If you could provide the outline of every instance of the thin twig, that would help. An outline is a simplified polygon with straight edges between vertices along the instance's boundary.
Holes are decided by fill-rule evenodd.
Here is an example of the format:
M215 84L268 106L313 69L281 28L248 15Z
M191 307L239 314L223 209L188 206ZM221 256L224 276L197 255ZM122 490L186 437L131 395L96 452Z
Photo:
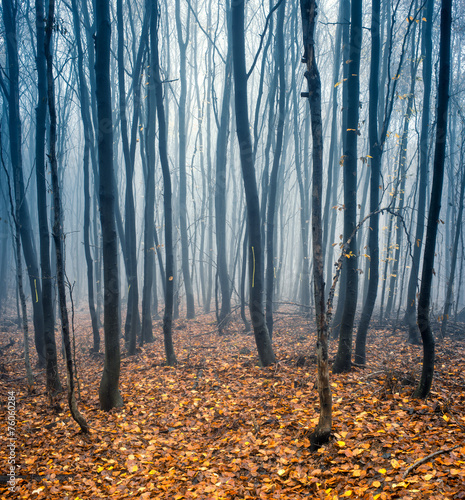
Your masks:
M406 470L403 475L403 479L405 479L410 472L418 466L428 461L429 459L439 455L447 453L459 447L459 445L454 446L454 447L442 450L437 451L419 460L406 469Z

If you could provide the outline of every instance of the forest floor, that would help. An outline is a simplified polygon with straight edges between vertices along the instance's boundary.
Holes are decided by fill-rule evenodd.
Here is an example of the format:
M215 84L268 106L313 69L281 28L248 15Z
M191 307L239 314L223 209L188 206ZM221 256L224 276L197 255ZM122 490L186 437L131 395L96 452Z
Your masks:
M318 421L314 329L306 320L283 310L278 312L273 342L279 362L271 368L259 368L253 335L244 333L240 322L230 322L225 335L217 336L213 315L204 315L190 321L175 321L174 341L179 363L176 368L165 367L160 321L154 323L155 342L140 349L132 358L123 352L120 385L125 406L106 413L99 409L98 390L104 355L90 355L91 331L85 312L76 314L76 354L80 386L78 404L92 431L84 436L68 412L65 392L59 405L51 407L44 394L44 372L35 368L35 392L28 393L22 356L22 341L16 327L0 328L0 443L0 498L79 500L104 498L177 499L341 499L346 497L368 499L465 499L465 326L457 326L454 336L437 342L436 372L430 398L419 401L411 397L421 370L422 349L405 343L405 332L373 327L369 333L366 369L356 368L349 374L330 376L333 395L333 433L330 442L311 453L308 436ZM17 480L15 493L7 490L8 464L7 404L9 390L16 393L15 455ZM333 340L329 355L333 359L337 345ZM439 450L422 464L412 465ZM15 345L4 348L12 337Z

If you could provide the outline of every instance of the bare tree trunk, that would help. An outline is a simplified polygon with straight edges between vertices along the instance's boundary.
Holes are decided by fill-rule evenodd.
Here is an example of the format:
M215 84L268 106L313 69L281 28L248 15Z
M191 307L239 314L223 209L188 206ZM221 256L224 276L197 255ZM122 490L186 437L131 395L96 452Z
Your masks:
M174 287L174 268L172 226L172 192L167 151L166 125L163 99L162 84L160 76L160 71L158 41L158 0L146 0L152 3L150 41L151 39L151 75L156 94L156 101L158 122L159 150L164 186L165 237L166 272L165 277L165 309L163 321L163 327L165 351L166 358L168 366L172 366L177 363L172 340L172 330Z
M408 285L406 312L406 319L409 329L409 342L417 344L419 342L418 327L415 315L415 307L421 252L422 247L425 223L425 211L428 177L428 148L429 140L431 87L432 77L432 33L434 4L434 0L427 0L425 16L426 22L422 23L422 52L421 56L423 65L422 72L422 77L424 88L423 92L422 115L420 138L420 153L418 183L417 221L415 235L415 242L413 246L413 258Z
M232 88L232 51L231 40L230 9L229 4L227 8L228 24L228 50L225 71L225 82L224 84L220 125L217 138L216 169L215 210L216 239L217 251L217 272L221 290L221 309L218 315L218 324L220 331L223 329L225 319L231 310L231 296L228 273L226 249L226 179L227 153L227 149L229 133L230 117L230 101Z
M66 303L65 276L63 248L64 235L62 225L60 190L58 178L58 170L56 150L57 134L57 126L53 72L53 58L51 48L52 34L54 29L55 15L54 11L55 1L49 0L48 18L45 33L45 56L47 64L47 92L50 121L50 151L49 155L52 181L54 214L53 235L55 246L57 265L57 281L62 328L62 334L66 358L68 389L68 402L71 414L80 427L83 433L87 433L89 428L85 419L79 412L75 398L74 387L73 361L71 351L68 313Z
M265 321L263 306L263 253L260 226L261 225L258 195L253 156L253 148L249 128L247 96L247 77L245 61L245 39L244 12L245 4L244 0L237 0L232 5L232 26L233 60L235 92L236 127L240 151L242 172L246 197L248 218L249 244L248 252L249 258L250 308L251 318L260 361L263 366L267 366L276 362Z
M461 153L461 159L460 163L462 167L462 175L459 199L459 208L456 220L456 226L453 246L451 258L451 264L450 273L448 279L446 297L444 307L443 318L441 328L441 334L443 338L446 334L448 321L452 303L452 294L455 276L457 262L458 246L462 224L465 184L465 172L463 160L464 160L464 144L462 144Z
M432 383L434 371L435 344L430 322L429 315L431 288L433 273L437 231L441 204L446 147L448 103L449 99L451 20L452 0L442 0L441 7L441 18L438 91L437 112L437 124L435 144L434 166L430 205L428 217L420 292L418 303L418 324L423 344L423 365L421 378L414 394L416 398L424 398L428 396Z
M44 38L45 34L45 16L43 0L36 0L37 59L38 91L38 100L36 110L36 168L37 200L40 240L40 254L42 286L42 302L44 321L44 336L46 345L47 371L47 388L50 393L55 393L61 391L61 385L58 372L55 336L55 320L53 308L52 294L53 290L52 283L52 276L50 260L50 240L47 213L47 195L45 161L45 143L47 100L47 82Z
M52 344L44 339L44 321L42 303L42 287L38 280L39 270L36 251L33 240L31 220L27 201L23 176L23 166L21 145L22 143L21 120L19 106L19 67L16 10L12 0L2 0L2 11L5 30L4 36L8 61L8 76L9 86L7 98L8 102L8 120L11 164L14 172L13 178L15 193L18 188L18 194L21 201L19 209L19 219L23 253L28 272L32 301L36 351L39 358L39 364L43 366L46 364L46 351L48 346L49 356L52 356Z
M191 278L189 270L189 255L187 225L187 211L186 200L187 196L186 179L186 149L187 145L186 124L186 113L187 81L186 68L187 58L186 53L189 37L189 30L190 14L188 17L185 28L186 32L184 41L181 19L180 16L180 0L175 0L176 28L180 54L180 80L181 86L179 102L179 187L179 206L181 242L182 266L183 275L186 294L187 310L187 319L195 318L195 305Z
M332 424L332 399L329 378L328 339L328 331L325 313L324 270L323 244L322 237L322 202L323 180L323 142L321 108L321 81L315 57L315 47L314 34L316 18L316 0L301 0L301 7L304 50L304 57L307 67L305 75L308 85L312 129L313 149L312 227L313 267L315 305L316 311L317 339L318 391L319 392L320 410L319 422L311 437L312 448L316 449L322 444L329 440Z
M4 170L8 185L8 192L10 204L11 217L14 225L13 242L16 267L16 280L21 310L21 317L22 321L18 325L22 324L24 348L24 356L27 382L30 390L32 390L34 380L30 364L29 345L29 337L26 298L23 287L21 255L21 243L19 217L19 209L21 202L18 190L16 185L13 202L12 188L8 171L4 161L1 128L0 126L0 153L1 163ZM19 306L18 308L18 317L19 315Z
M84 131L84 156L83 160L84 178L84 247L87 270L87 282L88 302L91 319L93 339L93 352L99 352L100 346L100 339L97 316L95 308L94 291L94 275L93 268L94 264L90 247L90 173L89 164L90 156L94 154L94 138L90 113L90 105L88 92L84 70L84 56L81 39L81 28L77 0L72 0L72 12L76 43L78 55L77 67L79 84L80 108Z
M122 406L123 402L119 391L120 359L119 286L117 242L115 220L115 195L116 191L114 183L112 112L110 74L110 51L111 29L109 6L109 0L96 0L96 23L97 31L95 44L96 52L96 84L99 139L98 142L100 215L103 241L104 281L104 319L105 359L103 372L99 390L99 396L101 409L108 411L114 407Z
M272 340L273 328L273 300L275 280L275 258L274 241L275 233L274 224L276 208L276 204L278 177L278 173L281 162L281 155L283 147L284 124L286 99L285 74L284 37L284 28L285 0L282 0L278 10L276 33L276 70L279 80L278 113L278 125L276 135L276 144L269 184L268 205L266 221L266 248L267 258L266 281L266 321L270 338Z
M346 141L344 155L344 241L348 241L356 225L357 173L357 144L359 120L359 84L360 58L362 39L362 0L351 0L351 22L350 45L349 74L347 83L348 93L348 107ZM333 372L337 373L350 371L351 367L352 339L352 333L358 294L357 246L355 236L351 241L344 265L346 269L346 279L345 290L340 289L340 296L344 296L344 304L339 335L338 349L333 366Z

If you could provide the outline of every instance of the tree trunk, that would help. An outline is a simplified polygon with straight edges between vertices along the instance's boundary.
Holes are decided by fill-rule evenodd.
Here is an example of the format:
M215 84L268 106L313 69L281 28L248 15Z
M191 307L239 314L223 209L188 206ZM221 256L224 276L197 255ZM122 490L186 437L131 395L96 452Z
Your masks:
M434 363L435 343L429 319L429 313L432 277L433 277L436 240L441 204L446 147L448 103L449 99L450 61L451 20L452 0L442 0L441 7L441 19L438 92L437 109L437 123L433 172L433 178L425 244L420 292L418 303L418 324L423 344L423 365L421 378L414 394L416 398L426 398L429 394L432 383L434 371Z
M32 391L34 381L30 363L29 346L29 337L26 298L23 286L21 252L21 243L19 217L19 210L21 201L17 187L17 183L13 199L12 188L8 171L4 161L2 137L0 126L0 156L1 164L5 173L6 178L8 185L8 193L10 205L11 216L14 224L13 243L16 268L17 302L19 301L21 309L19 309L19 304L17 304L18 314L18 326L21 324L23 331L24 353L25 367L28 386L29 391ZM6 234L4 241L7 241Z
M45 143L47 100L47 81L44 38L45 34L45 16L43 0L36 0L37 60L38 88L38 98L36 110L36 167L37 201L40 241L40 252L42 292L42 302L44 321L44 335L46 347L47 369L47 389L51 395L62 390L58 372L55 336L55 321L52 297L52 277L50 259L50 242L47 209L47 194L45 164Z
M57 281L62 329L62 334L65 351L68 382L68 402L71 414L80 427L83 433L87 433L89 429L86 421L79 411L75 399L73 366L70 342L69 322L66 302L65 275L63 249L64 234L62 224L60 189L58 178L58 170L56 150L57 134L57 122L55 104L55 97L53 73L53 59L51 45L55 19L54 14L54 0L49 0L49 4L44 50L47 65L47 93L50 122L50 151L49 155L51 171L53 198L54 219L53 228L53 237L55 246L57 265Z
M137 331L140 323L139 312L139 297L137 273L137 256L136 227L133 185L133 181L135 154L135 144L130 152L126 111L125 70L124 63L124 39L123 4L122 0L117 0L117 7L118 45L117 49L118 63L118 74L119 108L121 124L121 130L126 177L125 211L126 264L128 288L128 295L127 312L125 326L125 340L129 354L134 354L136 347ZM133 71L133 84L134 106L133 128L137 127L140 107L140 84L139 77L141 69L141 50ZM147 34L147 23L144 18L144 30ZM141 45L145 43L145 37L141 37Z
M165 282L165 309L163 323L164 342L166 359L169 366L173 366L177 363L172 340L172 328L174 293L174 266L173 249L172 226L172 192L167 149L166 126L162 87L160 75L159 53L158 46L158 0L152 0L151 27L151 74L153 83L155 87L156 97L157 114L159 126L158 130L160 159L163 177L164 189L165 236L165 263L166 267Z
M324 262L322 240L322 202L323 180L323 141L321 111L321 81L315 57L315 50L314 33L316 18L316 4L314 0L301 0L301 5L304 51L304 57L307 67L305 75L308 85L311 116L313 147L312 223L313 270L317 333L317 349L318 387L320 406L319 422L311 437L312 448L316 448L329 440L332 423L332 399L329 378L328 343L328 331L325 313L324 270Z
M235 93L236 128L240 151L242 173L245 191L247 208L249 238L248 259L249 257L250 312L256 343L261 364L267 366L276 362L265 320L263 308L263 253L260 226L261 226L258 193L253 156L253 150L248 119L247 88L247 78L245 60L245 38L244 15L245 4L244 0L239 0L232 3L232 27L233 61Z
M91 203L90 194L90 183L89 160L91 155L94 155L94 138L90 113L90 105L88 91L84 71L84 64L83 60L84 56L81 40L81 33L80 18L77 4L77 0L72 0L72 10L75 35L78 57L78 68L77 66L79 84L80 108L84 131L84 152L83 159L84 181L84 247L87 270L87 286L89 310L91 319L93 339L93 352L99 352L100 346L100 338L94 296L94 277L93 266L94 264L90 247L90 207Z
M422 23L423 30L422 37L422 52L421 57L423 66L422 71L422 78L424 87L423 94L422 114L420 138L420 154L418 182L417 222L416 226L415 239L413 247L413 258L408 286L406 310L406 319L409 329L409 342L415 344L419 343L418 327L415 316L415 306L422 245L424 232L425 210L428 179L428 141L429 131L432 70L432 33L434 4L434 0L427 0L425 16L426 22Z
M266 321L269 335L271 341L273 332L273 300L275 280L275 261L274 238L275 234L274 223L276 208L276 204L278 177L278 173L281 162L281 156L283 145L284 126L286 97L285 76L284 33L285 0L282 0L278 10L276 33L276 70L279 80L278 113L278 125L276 135L276 144L269 184L268 207L266 221L266 247L267 257L266 282Z
M370 213L376 212L379 204L379 185L381 165L381 146L378 131L378 108L380 52L380 0L372 0L371 41L371 54L369 96L369 133L371 164L370 193ZM371 216L368 242L369 252L369 279L367 295L363 309L356 339L355 360L357 364L365 364L366 358L366 340L368 328L376 300L378 288L379 268L379 214Z
M14 8L12 0L2 0L2 11L5 30L4 37L6 44L8 70L7 72L9 84L8 101L8 116L10 151L11 162L13 169L14 189L18 191L18 196L21 201L19 213L19 220L23 252L28 272L32 300L36 350L39 358L39 364L43 367L46 363L46 353L47 347L50 357L52 354L52 346L50 341L47 346L44 336L44 320L42 304L42 288L38 280L39 272L36 251L34 245L31 221L24 186L21 144L21 120L19 106L19 70L18 49L16 28L17 24L16 17L16 8Z
M96 25L97 31L95 43L96 55L96 91L99 135L98 143L100 214L103 242L104 284L104 321L105 355L104 368L100 384L99 393L100 406L102 410L108 411L114 407L122 406L123 402L119 391L120 357L119 290L117 239L115 223L115 201L116 189L114 183L113 150L112 110L110 76L110 51L111 29L109 6L109 0L96 0Z
M462 176L459 200L458 199L459 207L456 222L454 241L452 251L450 273L448 279L445 303L444 306L443 318L441 328L441 334L443 338L446 335L449 316L452 304L452 294L455 276L457 262L458 246L462 224L465 184L465 173L463 161L464 152L463 150L464 146L462 145L460 166L462 166Z
M221 309L217 319L219 328L221 333L224 326L225 319L231 311L231 295L229 283L226 249L226 182L227 148L229 135L230 109L230 102L232 82L232 49L230 41L231 36L230 29L230 22L228 22L228 50L225 71L225 82L224 84L220 125L217 138L216 169L215 210L216 237L217 255L217 270L219 282L221 290ZM229 5L227 15L230 20L230 9Z
M183 38L182 25L180 15L180 0L175 0L176 25L180 56L180 81L181 87L179 101L179 116L178 120L179 132L179 197L181 248L181 259L183 276L186 294L187 310L187 318L191 319L195 317L195 305L191 278L189 270L189 254L187 224L187 209L186 200L187 196L186 161L186 149L187 145L186 124L186 113L187 81L186 68L187 58L186 53L189 37L189 29L190 15L186 24L186 29L185 42Z
M351 18L350 51L347 87L348 97L347 129L344 156L344 241L348 241L356 225L357 173L357 148L359 108L359 82L360 58L362 39L362 0L351 0ZM344 264L346 268L346 277L345 290L341 289L339 293L340 297L344 296L344 303L340 328L338 349L333 366L333 373L351 371L352 332L357 301L358 287L357 248L355 235L351 241Z

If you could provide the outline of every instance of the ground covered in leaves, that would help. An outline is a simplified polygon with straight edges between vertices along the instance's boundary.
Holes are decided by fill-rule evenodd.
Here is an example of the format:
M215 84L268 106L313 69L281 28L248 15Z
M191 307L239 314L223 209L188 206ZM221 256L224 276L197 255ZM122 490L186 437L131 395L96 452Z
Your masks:
M76 353L80 387L79 406L91 427L90 435L82 435L68 412L65 394L58 407L50 407L44 393L44 373L37 368L34 393L27 393L21 336L12 325L0 331L0 349L13 338L16 343L2 350L0 365L1 498L41 499L156 498L165 499L299 499L303 498L424 499L465 499L465 334L459 326L456 336L438 342L435 380L430 397L425 401L414 400L411 396L421 370L421 348L404 343L405 332L373 328L368 339L368 365L344 375L331 375L334 420L332 441L312 453L308 436L318 420L314 327L299 317L283 310L277 317L274 344L279 363L271 368L259 368L253 336L244 332L240 322L230 322L225 335L218 337L213 316L202 316L190 322L180 320L175 323L174 340L179 363L176 369L164 366L161 324L154 323L155 342L140 349L136 356L122 358L121 385L124 407L106 413L99 410L98 389L104 356L90 354L90 327L84 311L76 317ZM6 423L8 391L16 391L16 457L18 481L15 494L7 490L8 456ZM413 467L418 460L438 451L445 451ZM337 344L333 341L330 354L333 358Z

